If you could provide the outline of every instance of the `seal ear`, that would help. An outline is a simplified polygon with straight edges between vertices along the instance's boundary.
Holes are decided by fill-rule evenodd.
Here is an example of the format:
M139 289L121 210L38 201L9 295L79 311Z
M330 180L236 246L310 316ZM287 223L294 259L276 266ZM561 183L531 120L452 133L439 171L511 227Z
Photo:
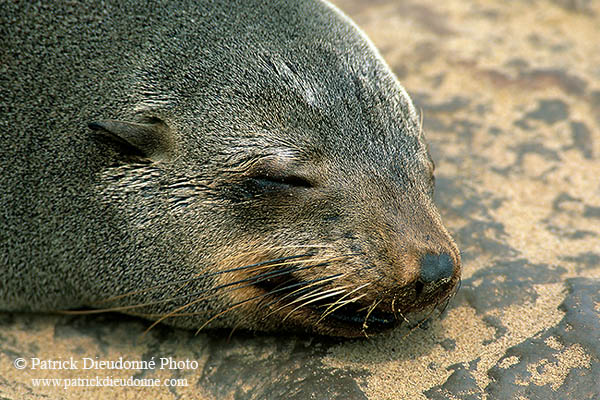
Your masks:
M172 139L167 126L162 120L154 119L147 123L135 123L116 120L106 120L94 121L87 124L89 128L121 144L131 148L137 153L143 156L156 161L167 158L171 155L172 147Z

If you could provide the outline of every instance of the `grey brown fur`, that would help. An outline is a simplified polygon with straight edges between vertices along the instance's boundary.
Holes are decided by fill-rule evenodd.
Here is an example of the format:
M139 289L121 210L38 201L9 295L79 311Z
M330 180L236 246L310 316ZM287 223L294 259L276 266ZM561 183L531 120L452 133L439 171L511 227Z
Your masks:
M223 1L105 2L1 2L0 161L1 188L0 249L0 309L11 311L51 311L87 307L102 308L147 304L123 311L153 319L176 310L189 315L172 316L164 322L194 329L221 313L209 326L268 330L297 329L343 336L357 336L383 321L352 308L347 325L342 314L326 318L301 301L284 307L267 295L244 303L245 299L292 284L323 278L321 293L357 290L344 300L364 294L355 304L390 309L383 314L406 314L442 304L454 290L461 270L458 252L431 200L433 166L411 101L365 36L340 12L321 1ZM287 257L286 262L248 269L241 267ZM277 275L278 268L292 268L287 275ZM272 278L259 282L256 277L267 272ZM352 315L365 319L361 327Z

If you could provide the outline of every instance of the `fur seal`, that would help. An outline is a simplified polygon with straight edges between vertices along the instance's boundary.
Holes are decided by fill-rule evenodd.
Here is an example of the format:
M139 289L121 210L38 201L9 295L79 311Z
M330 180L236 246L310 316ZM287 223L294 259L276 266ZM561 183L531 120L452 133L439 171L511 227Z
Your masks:
M2 53L0 161L1 177L0 258L3 270L0 285L0 309L7 311L48 311L82 309L115 310L184 328L222 327L264 331L300 330L327 335L351 337L388 330L415 313L440 307L455 291L460 275L460 256L433 203L434 167L412 102L367 37L335 7L323 1L186 0L168 1L84 1L78 2L2 2L0 6Z

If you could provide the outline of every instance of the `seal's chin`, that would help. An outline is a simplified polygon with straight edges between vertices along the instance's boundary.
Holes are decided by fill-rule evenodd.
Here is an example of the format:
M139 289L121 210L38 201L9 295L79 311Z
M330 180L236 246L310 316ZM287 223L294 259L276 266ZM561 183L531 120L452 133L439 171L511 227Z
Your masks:
M351 331L363 336L366 332L375 334L383 332L392 329L401 323L401 319L395 314L377 308L370 310L366 306L355 304L348 304L348 305L331 313L325 318L325 322L332 326L338 326L342 328L346 331Z
M389 294L378 299L371 296L371 300L367 301L346 302L342 305L336 305L335 299L328 298L310 302L302 307L280 308L279 316L284 320L293 321L302 329L325 335L351 338L379 334L405 324L410 328L421 326L423 322L435 315L435 311L442 311L456 290L458 279L452 279L429 292L423 290L418 283L388 291L394 295ZM276 293L278 285L273 285L273 281L258 286L265 292ZM302 282L296 281L288 276L286 282L289 286L296 287L301 286ZM289 294L279 292L277 297L287 297ZM298 304L293 301L287 300L293 304Z

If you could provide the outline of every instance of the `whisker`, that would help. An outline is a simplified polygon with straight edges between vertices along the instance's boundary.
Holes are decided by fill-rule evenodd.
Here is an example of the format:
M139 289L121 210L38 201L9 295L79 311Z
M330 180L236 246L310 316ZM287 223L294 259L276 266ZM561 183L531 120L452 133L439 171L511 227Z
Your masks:
M346 291L343 289L341 289L337 291L329 294L324 295L314 298L303 303L296 307L292 310L284 317L282 321L284 321L295 311L307 305L323 299L331 297L340 294L344 293Z
M322 264L317 264L298 268L294 267L262 274L255 277L248 278L225 284L212 288L205 289L199 292L172 299L174 300L178 300L196 295L208 291L212 291L246 282L251 282L247 284L224 292L226 293L234 290L238 290L275 277L284 275L292 270L294 271L326 265L326 263ZM213 293L212 295L199 298L182 306L177 308L173 311L163 316L152 324L148 330L155 326L159 323L170 317L175 313L207 299L218 294L222 294L223 292Z
M375 309L376 308L378 304L380 304L383 299L381 299L373 302L368 311L363 322L363 326L362 327L363 331L367 331L365 330L369 328L368 327L367 322L370 315Z
M332 313L341 308L347 304L358 301L360 299L366 296L369 293L364 293L360 295L345 301L333 303L333 305L338 304L338 306L333 309L329 312L325 314L322 315L317 322L318 323Z
M336 306L336 304L343 300L345 298L351 295L357 291L361 289L370 285L372 284L369 282L364 284L357 287L343 296L338 299L337 301L332 304L323 312L321 317L320 318L317 322L318 323L328 315L333 312L340 308L341 307L337 307L332 310L331 309ZM344 305L347 304L345 301Z
M318 264L301 267L292 267L263 274L210 288L208 288L186 295L171 297L167 299L133 305L122 306L102 309L86 310L60 310L55 312L65 314L72 314L76 315L83 314L92 314L117 311L125 311L138 308L161 304L173 301L180 300L198 295L204 293L212 291L217 291L224 288L240 284L240 283L251 282L249 283L229 290L217 292L212 295L200 298L199 300L205 300L217 295L248 287L268 279L286 274L292 271L297 271L327 265L327 263Z
M255 284L256 283L281 275L283 275L291 271L296 271L325 265L327 263L323 263L299 268L293 267L269 273L262 274L255 277L248 278L206 289L189 294L156 301L132 305L114 307L101 309L87 310L57 310L56 312L60 314L76 315L87 314L92 314L108 312L123 311L155 305L161 304L173 301L180 300L198 295L206 292L215 291L231 286L246 282L251 282L251 283L238 287L216 293L212 295L203 297L196 300L205 300L222 293L227 293L234 290L238 290Z
M325 291L321 291L321 287L319 286L305 294L291 301L268 313L265 317L267 317L281 310L294 304L308 299L317 296L344 288L350 286L348 285L345 286L332 288Z
M290 261L285 262L276 264L270 264L262 266L249 270L244 272L255 272L264 269L282 266L290 265L308 263L308 262L315 263L313 262L329 263L346 258L346 256L337 256L339 257L327 258L314 258L306 260ZM225 271L223 272L217 272L219 274L230 271ZM321 265L323 264L318 264Z
M192 281L213 276L230 272L233 272L255 267L298 258L310 256L310 254L308 253L303 254L273 259L260 262L239 267L232 268L225 270L212 272L205 274L200 274L190 278L163 283L152 287L133 291L106 299L101 300L91 304L100 304L111 301L122 299L122 298L160 288L181 283L186 284Z
M398 320L398 318L396 314L395 307L395 303L397 299L397 293L395 293L391 303L391 311L394 316L395 319Z
M440 312L440 315L444 315L443 314L446 310L450 302L451 298L451 296L447 296L445 300L441 300L444 301L445 301L445 303ZM437 308L437 305L436 306Z
M222 258L220 261L221 264L226 264L230 261L239 259L243 257L247 257L253 254L257 254L264 253L268 251L276 251L289 249L296 248L318 249L319 248L330 248L330 245L287 245L285 246L274 246L265 248L261 248L245 252L246 253L232 255L228 257ZM268 260L255 264L247 265L250 267L263 264L264 263L284 261L284 260L307 256L311 256L314 254L311 252L298 255L291 256L287 256ZM237 270L238 266L228 271L223 272L229 272Z
M296 265L304 264L310 262L314 263L315 262L330 261L330 259L324 258L319 259L295 260L272 264L263 265L252 268L247 269L243 272L248 273L252 273L263 270L268 269L272 269L278 267ZM214 273L201 275L201 276L188 280L186 283L176 290L177 291L181 290L191 282L198 279L212 276L213 275L223 274L232 271L227 270L223 271L218 271Z
M197 334L212 321L220 316L237 308L241 306L250 301L267 296L270 294L268 293L262 293L264 294L257 295L239 302L233 305L227 309L219 313L212 317L201 326L196 332L196 334Z
M278 298L264 305L263 308L265 308L277 302L279 302L291 296L293 296L304 290L308 290L312 287L314 283L324 284L330 281L335 280L347 275L347 274L343 273L339 273L334 275L316 279L310 281L302 282L295 285L306 284L306 285L280 298Z
M409 331L400 337L399 340L404 340L409 335L413 332L420 327L428 320L435 310L435 308L433 308L422 320L417 323L417 325L410 327ZM408 322L410 325L410 323L403 315L404 320Z
M174 314L169 317L187 316L191 316L199 314L201 312L208 312L211 310L201 310L200 312L182 313ZM265 297L274 293L275 292L279 291L288 290L288 287L282 287L282 288L275 290L256 296L252 298L255 299L259 297ZM329 277L325 277L327 278L320 278L314 281L323 280L327 280L332 279ZM290 287L300 285L304 283L305 282L303 282L292 285L289 285ZM341 275L343 274L338 274Z
M270 267L288 265L285 263L279 263L281 262L306 257L313 256L309 253L277 258L247 265L203 274L199 274L193 277L159 284L148 288L135 290L121 295L115 296L95 302L91 303L93 305L114 301L137 294L159 289L171 285L182 284L186 285L193 281L227 273L250 269L256 267L266 266ZM298 263L321 261L321 260L330 262L353 256L356 254L352 253L330 258L313 259L298 261ZM313 247L322 247L317 245L316 245ZM326 245L321 246L326 248ZM259 270L260 268L255 269Z
M269 295L273 295L274 293L286 291L290 289L295 287L300 286L300 288L293 291L294 292L289 293L281 298L276 298L268 303L266 304L259 304L257 309L262 310L267 308L271 305L278 302L294 293L301 293L304 291L309 291L314 285L318 285L319 287L328 281L336 278L344 274L337 274L332 277L328 277L320 278L309 281L301 282L297 282L289 285L285 285L281 287L276 288L268 292ZM239 320L232 330L232 332L240 326L244 322L250 318L250 315L247 316ZM265 320L270 313L266 315L260 320ZM265 299L269 297L265 297Z
M402 317L403 321L410 325L411 323L398 309L398 315L400 315Z
M169 298L137 304L90 310L63 310L58 312L66 314L92 314L105 312L124 311L134 315L160 317L145 330L144 334L166 319L173 317L190 316L216 311L214 310L188 310L192 307L202 301L251 286L264 281L298 271L325 266L332 262L356 255L352 253L329 258L325 257L316 258L314 251L281 257L217 271L201 272L188 278L161 283L142 289L135 290L92 303L94 305L115 301L167 287L171 287L171 294ZM265 316L302 302L284 316L283 322L299 309L315 302L339 296L323 313L319 321L338 309L365 296L365 294L346 300L351 295L369 284L365 284L348 291L351 285L339 286L323 291L323 286L348 274L340 273L333 275L302 282L297 282L291 279L279 284L273 289L238 302L212 316L201 325L197 333L217 318L251 301L259 300L259 308L263 309L287 299L291 300ZM250 274L265 270L257 275L222 284L215 287L205 288L189 294L181 293L183 289L195 281L225 274L243 271ZM179 306L166 313L155 314L135 312L136 309L179 301L192 299L185 304ZM333 246L290 245L279 248L329 248ZM265 305L265 300L277 293L285 293L282 297L269 300ZM248 253L264 251L262 248ZM237 324L230 334L236 329Z

